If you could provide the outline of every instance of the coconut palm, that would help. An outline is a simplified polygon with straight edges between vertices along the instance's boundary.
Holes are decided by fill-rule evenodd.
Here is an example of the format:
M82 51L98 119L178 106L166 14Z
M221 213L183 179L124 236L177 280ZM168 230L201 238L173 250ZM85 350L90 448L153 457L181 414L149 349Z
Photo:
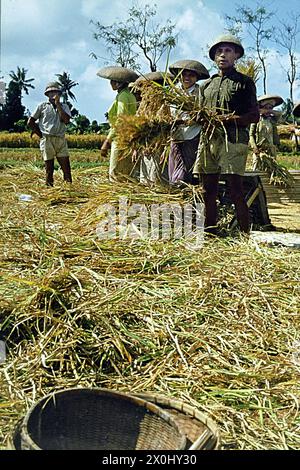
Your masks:
M26 75L28 71L28 70L24 68L20 68L18 65L16 72L12 71L11 71L9 75L13 82L17 84L21 94L23 90L28 96L29 92L29 88L34 89L35 87L30 83L34 81L34 78L28 79L26 79Z
M74 87L78 85L78 83L70 79L70 74L66 72L61 73L63 74L56 74L57 78L58 76L58 81L61 87L63 100L66 104L67 103L69 98L74 101L76 101L76 97L75 96L71 90Z

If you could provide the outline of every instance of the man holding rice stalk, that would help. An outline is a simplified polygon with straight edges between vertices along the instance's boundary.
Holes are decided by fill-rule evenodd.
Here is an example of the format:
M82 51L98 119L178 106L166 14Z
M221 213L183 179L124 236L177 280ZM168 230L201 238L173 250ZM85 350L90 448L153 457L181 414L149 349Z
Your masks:
M63 172L64 177L64 181L72 183L71 170L67 142L65 136L66 126L69 122L71 118L71 112L67 105L60 102L60 97L62 92L60 86L57 82L50 82L45 89L45 94L49 100L38 105L38 106L32 115L28 120L27 124L32 130L36 134L40 137L40 149L45 163L46 175L46 185L52 187L54 183L53 179L54 169L54 158L56 157ZM38 125L36 122L38 119Z
M189 115L181 111L179 107L174 110L176 121L181 120L182 124L177 126L176 131L173 133L168 163L169 180L171 184L183 182L197 185L198 181L193 175L193 168L196 158L199 142L201 126L197 123L188 124ZM195 60L179 60L169 67L170 73L175 77L180 79L180 88L188 95L195 97L195 101L200 101L199 85L195 82L209 78L209 73L203 64Z
M259 119L255 82L249 77L235 70L235 62L244 55L244 50L240 41L234 36L227 34L216 39L209 50L209 56L217 65L218 73L214 75L201 86L201 105L210 109L212 113L216 113L220 121L220 125L212 127L206 122L201 133L198 156L194 168L194 175L201 175L204 191L205 213L205 231L214 235L217 235L217 207L218 183L220 174L226 174L229 185L231 199L234 204L240 229L243 233L248 234L250 229L249 216L249 210L243 194L242 178L245 171L248 149L249 134L248 127L251 123L257 123Z
M137 80L138 76L133 70L118 66L110 66L100 69L97 73L97 75L102 78L109 79L112 89L117 92L117 96L108 111L108 119L110 126L110 130L108 135L101 148L101 155L105 157L107 156L110 148L109 180L113 182L117 181L125 177L130 175L133 169L133 164L132 159L127 156L122 156L118 150L115 135L116 137L115 126L120 115L133 115L136 113L137 107L136 99L133 93L128 88L128 84Z
M277 130L277 123L279 114L274 111L273 108L283 103L283 99L279 96L275 95L264 95L258 98L260 118L258 123L252 123L250 127L250 138L249 143L253 153L253 171L261 170L264 171L265 167L264 162L265 156L271 160L276 158L276 148L280 143L280 141Z

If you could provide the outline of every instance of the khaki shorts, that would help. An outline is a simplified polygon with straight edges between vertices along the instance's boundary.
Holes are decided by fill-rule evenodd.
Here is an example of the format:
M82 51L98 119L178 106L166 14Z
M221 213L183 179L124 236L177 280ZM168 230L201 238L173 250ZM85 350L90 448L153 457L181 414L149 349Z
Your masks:
M218 173L225 174L233 174L244 175L246 166L248 151L248 144L225 142L224 136L214 136L207 142L200 138L200 142L198 154L193 173L196 174L214 174Z
M68 157L69 155L67 144L65 137L47 136L43 136L40 141L40 148L44 161L52 160L55 158Z

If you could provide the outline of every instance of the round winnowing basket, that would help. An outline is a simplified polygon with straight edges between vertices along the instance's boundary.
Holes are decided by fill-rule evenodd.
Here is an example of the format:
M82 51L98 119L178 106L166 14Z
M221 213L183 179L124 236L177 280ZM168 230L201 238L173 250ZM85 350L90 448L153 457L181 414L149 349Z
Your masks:
M186 448L186 438L173 417L165 410L141 398L105 389L84 389L70 389L53 393L43 398L34 405L26 415L20 427L20 431L14 438L15 446L18 442L21 450L163 450L181 450Z
M176 422L180 430L186 437L186 449L193 450L218 450L220 447L220 436L218 428L214 421L209 418L195 408L181 401L162 396L149 393L145 393L135 395L158 406L172 416Z

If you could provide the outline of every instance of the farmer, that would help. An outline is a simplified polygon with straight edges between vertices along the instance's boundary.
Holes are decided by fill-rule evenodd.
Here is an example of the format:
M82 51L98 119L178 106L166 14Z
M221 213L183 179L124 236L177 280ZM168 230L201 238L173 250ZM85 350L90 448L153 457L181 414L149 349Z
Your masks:
M114 127L119 116L124 114L133 115L136 113L137 105L135 96L128 88L129 83L133 82L139 77L136 73L130 69L117 66L111 66L100 69L97 73L98 77L109 79L112 89L117 92L117 96L108 111L108 119L110 126L110 130L108 135L101 148L101 155L106 157L110 149L109 181L113 182L122 179L122 177L130 175L133 169L133 162L128 157L124 158L119 154L115 140L115 131Z
M139 96L139 106L136 114L149 116L155 114L155 118L164 119L168 116L170 116L170 110L168 105L164 104L160 104L156 105L155 100L150 101L149 94L145 93L147 84L157 84L162 86L168 83L168 79L172 79L172 75L157 71L155 72L151 72L141 76L132 85L132 91ZM164 164L164 156L157 152L148 152L144 151L139 155L134 155L133 157L136 161L140 156L139 169L139 179L142 184L151 186L157 184L167 184L168 182L167 165Z
M197 184L198 180L193 177L193 169L199 144L200 132L201 128L199 124L187 124L188 115L179 110L174 110L174 118L183 122L178 126L172 137L172 141L170 151L168 164L169 180L171 184L183 182L193 184ZM209 73L203 64L195 60L180 60L171 65L169 68L171 74L180 79L180 83L179 87L187 94L195 97L195 101L199 101L200 97L199 86L196 82L205 79L209 78Z
M71 170L67 142L65 136L66 126L69 122L71 118L71 113L69 107L65 104L60 102L61 93L62 93L60 86L57 82L52 82L47 85L44 94L48 97L48 101L39 104L34 112L28 120L27 124L32 130L36 134L40 137L40 149L45 163L46 175L46 186L53 186L54 162L54 158L56 157L63 172L64 181L72 183Z
M273 108L283 103L283 99L279 96L275 95L264 95L258 98L260 118L258 123L252 123L250 127L250 137L249 144L253 152L253 170L255 171L263 169L262 164L263 155L266 154L276 159L276 147L279 145L280 141L277 130L277 123L279 114L273 110Z
M201 88L201 105L216 112L224 127L215 127L214 131L205 132L205 126L201 134L198 156L194 169L195 176L201 174L204 192L205 214L205 231L217 235L217 202L219 177L221 173L227 175L230 191L230 197L235 206L238 221L241 231L247 234L250 228L248 207L244 197L242 181L245 169L248 150L248 143L249 137L248 126L252 123L258 122L259 118L255 84L252 79L236 70L235 65L236 61L244 55L244 50L239 40L231 35L223 35L215 40L209 51L209 57L217 64L218 72L205 82Z

